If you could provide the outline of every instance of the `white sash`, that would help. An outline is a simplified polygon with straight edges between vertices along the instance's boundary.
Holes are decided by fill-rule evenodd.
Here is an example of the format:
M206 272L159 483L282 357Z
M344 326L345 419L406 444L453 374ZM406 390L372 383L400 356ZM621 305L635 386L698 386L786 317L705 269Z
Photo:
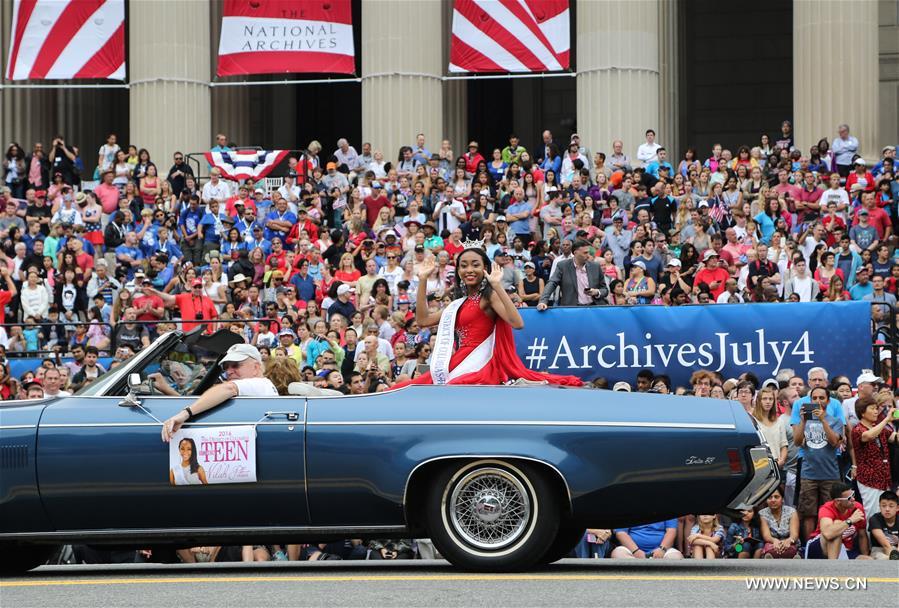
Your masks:
M491 358L494 349L495 335L495 330L462 361L450 372L449 367L450 360L453 353L454 341L454 330L458 309L467 298L463 297L452 301L443 312L440 319L434 349L431 357L430 370L434 384L447 384L448 381L465 374L477 371L483 368Z

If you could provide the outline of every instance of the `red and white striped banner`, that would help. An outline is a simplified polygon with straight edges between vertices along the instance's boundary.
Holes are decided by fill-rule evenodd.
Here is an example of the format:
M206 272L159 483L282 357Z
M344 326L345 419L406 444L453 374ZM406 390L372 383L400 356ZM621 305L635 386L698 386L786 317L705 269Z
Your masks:
M90 78L125 80L125 11L124 0L13 0L12 24L6 77L11 80L77 79Z
M351 0L225 0L222 24L217 72L218 76L276 73L355 73L355 63Z
M455 0L453 15L451 53L449 71L454 72L484 73L501 72L549 72L569 69L570 33L568 0Z
M205 158L210 165L219 168L224 178L236 181L242 181L250 178L257 180L265 177L288 156L290 150L272 150L272 151L249 149L250 150L210 151L205 153Z

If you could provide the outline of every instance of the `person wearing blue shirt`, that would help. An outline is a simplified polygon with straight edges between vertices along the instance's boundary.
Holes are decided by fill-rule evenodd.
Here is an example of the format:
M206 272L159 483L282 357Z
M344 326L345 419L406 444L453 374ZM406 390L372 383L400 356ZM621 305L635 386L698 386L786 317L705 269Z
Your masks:
M275 208L266 216L265 227L266 225L265 238L270 241L277 236L284 242L292 226L297 223L297 216L288 209L288 203L286 199L282 198L278 200Z
M828 384L828 376L827 371L820 367L814 367L808 371L808 376L809 393L805 396L795 401L792 406L790 424L793 426L798 425L800 421L802 406L811 403L810 394L812 389L819 387L826 388ZM845 415L840 401L831 397L827 407L826 414L839 420L844 426L846 423ZM801 446L799 449L799 457L801 458L803 453Z
M263 236L264 232L262 226L257 223L253 225L251 230L245 233L245 244L244 248L249 252L253 251L256 247L262 249L266 257L271 253L271 242Z
M167 256L170 262L174 267L182 258L183 254L179 246L171 239L169 230L167 226L163 225L158 227L157 232L157 245L156 254L163 253Z
M525 197L524 190L519 187L514 190L513 197L506 211L505 216L509 221L512 232L517 236L521 236L524 242L529 242L531 238L530 220L533 210L533 206Z
M544 172L552 170L557 176L561 170L562 158L558 147L554 142L550 142L547 146L549 152L540 164L540 167Z
M857 268L855 276L855 284L848 290L852 299L857 301L864 300L865 296L873 294L873 286L870 280L869 266L862 265Z
M144 257L138 245L136 232L130 231L125 236L124 242L115 249L117 264L126 270L127 281L133 279L134 273L140 266Z
M157 233L160 226L157 224L153 223L145 230L143 235L140 239L140 247L145 258L147 258L155 253L158 248L158 240Z
M203 251L204 255L210 251L215 250L219 250L221 242L226 233L226 228L223 222L228 216L223 212L219 211L219 202L215 199L210 199L207 206L207 211L200 222L198 228L203 240Z
M205 214L205 209L201 208L199 204L199 196L195 194L190 196L187 208L181 211L179 219L179 227L181 234L181 242L186 258L195 265L201 264L202 260L203 240L199 233L199 225Z
M800 446L799 454L801 459L797 475L800 481L798 507L805 538L810 537L815 527L819 508L830 499L831 486L840 481L841 475L839 459L841 443L844 439L845 418L841 405L831 397L826 386L826 372L820 368L812 368L818 378L823 377L825 383L808 381L812 386L807 396L794 403L791 418L795 443ZM812 410L806 415L804 409Z
M684 557L677 549L673 548L677 533L677 518L626 528L613 529L620 546L612 550L611 558L632 558L643 559L651 557L657 559L680 559Z
M667 167L669 171L669 175L673 175L674 170L671 164L667 162L667 150L663 147L656 150L657 160L651 161L646 167L646 172L648 173L657 179L659 178L659 171L661 167Z
M300 259L296 264L297 272L291 277L290 282L297 289L297 299L303 301L312 301L315 297L316 286L313 278L309 273L309 266L308 261L304 259Z
M174 268L166 254L161 252L149 257L151 270L154 275L150 282L155 289L162 291L174 276Z

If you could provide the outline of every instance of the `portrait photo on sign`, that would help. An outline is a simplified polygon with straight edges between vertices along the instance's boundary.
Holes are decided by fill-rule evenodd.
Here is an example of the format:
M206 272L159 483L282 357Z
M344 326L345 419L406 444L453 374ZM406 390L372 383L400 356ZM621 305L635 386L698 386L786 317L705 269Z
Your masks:
M180 429L169 444L169 460L170 464L169 477L170 484L175 486L238 483L251 483L256 481L256 431L252 425L239 426Z

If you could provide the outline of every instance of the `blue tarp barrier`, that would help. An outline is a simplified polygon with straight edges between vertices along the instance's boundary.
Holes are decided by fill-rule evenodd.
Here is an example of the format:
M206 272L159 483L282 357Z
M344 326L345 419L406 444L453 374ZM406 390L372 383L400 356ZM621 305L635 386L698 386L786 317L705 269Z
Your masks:
M863 368L872 366L871 306L866 302L814 303L746 304L670 307L661 306L552 308L541 313L533 309L522 310L525 328L514 333L519 356L529 368L553 373L577 375L588 382L601 375L611 382L622 381L634 383L638 371L645 368L656 374L668 374L675 385L686 385L692 372L702 368L717 371L727 378L750 370L761 379L773 377L780 369L789 368L804 376L810 368L819 366L828 370L831 376L845 374L853 381Z

